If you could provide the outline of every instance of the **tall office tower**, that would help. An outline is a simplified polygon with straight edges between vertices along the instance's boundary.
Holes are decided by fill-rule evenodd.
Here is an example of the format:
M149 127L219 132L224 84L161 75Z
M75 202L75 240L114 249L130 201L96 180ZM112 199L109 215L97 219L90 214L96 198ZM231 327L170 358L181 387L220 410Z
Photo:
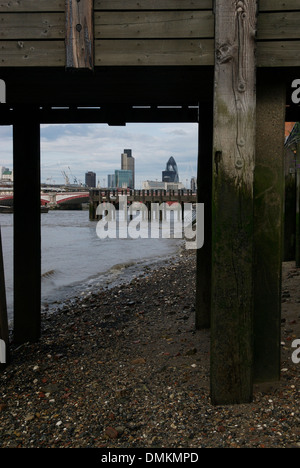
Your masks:
M116 170L115 173L115 180L116 188L128 188L132 189L133 188L132 171L130 170Z
M132 155L132 150L130 149L124 149L124 151L121 156L121 170L127 171L131 171L132 173L132 187L130 188L134 189L135 187L135 159Z
M116 188L115 178L115 174L109 174L108 177L108 188Z
M93 172L90 171L85 174L85 184L87 187L94 188L96 187L96 174Z
M196 177L192 177L191 180L190 186L192 191L195 192L197 191L197 179Z
M179 183L179 177L177 165L175 160L172 156L168 161L166 166L166 170L162 172L162 180L163 182L174 183Z

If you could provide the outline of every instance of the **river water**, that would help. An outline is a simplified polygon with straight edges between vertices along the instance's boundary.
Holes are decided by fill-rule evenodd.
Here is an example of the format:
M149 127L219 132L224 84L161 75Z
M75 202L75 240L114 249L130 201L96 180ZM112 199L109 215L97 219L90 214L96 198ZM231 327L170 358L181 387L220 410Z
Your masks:
M88 211L50 211L42 216L42 307L56 308L57 304L89 291L96 291L104 287L109 287L130 279L144 271L145 267L152 267L160 261L175 256L183 242L179 239L100 239L96 233L97 222L90 221ZM0 221L2 238L9 321L13 316L13 214L0 214Z

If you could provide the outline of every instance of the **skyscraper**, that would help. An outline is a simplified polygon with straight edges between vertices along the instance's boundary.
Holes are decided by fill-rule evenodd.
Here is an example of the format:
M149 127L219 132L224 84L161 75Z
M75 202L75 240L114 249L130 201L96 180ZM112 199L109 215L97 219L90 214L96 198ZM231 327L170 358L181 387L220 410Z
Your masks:
M132 189L133 188L132 171L130 170L116 170L115 173L115 183L117 188L128 188Z
M197 191L197 179L196 177L192 177L191 180L190 186L192 191L195 192Z
M96 187L96 174L93 172L90 171L85 174L85 184L87 187L94 188Z
M168 161L166 166L166 170L162 172L162 181L165 182L179 183L179 177L177 165L175 160L172 156Z
M132 173L132 187L129 187L133 189L135 188L135 159L132 155L132 150L130 149L124 149L124 151L121 155L121 170L124 171L131 171Z
M108 188L114 188L116 187L115 178L115 174L109 174L108 177Z

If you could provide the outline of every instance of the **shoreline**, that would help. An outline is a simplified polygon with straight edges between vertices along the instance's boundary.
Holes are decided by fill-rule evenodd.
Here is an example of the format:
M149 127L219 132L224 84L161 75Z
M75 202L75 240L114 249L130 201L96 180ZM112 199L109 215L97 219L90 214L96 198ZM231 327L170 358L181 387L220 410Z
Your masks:
M300 447L299 378L300 365L293 364L291 358L293 337L299 338L300 271L291 264L284 264L283 279L282 366L282 382L255 386L254 401L248 405L216 407L211 405L209 393L209 372L210 330L196 331L194 325L195 263L195 252L184 251L181 257L177 256L172 263L122 285L83 297L70 307L66 305L59 313L49 315L43 314L42 337L39 343L12 347L12 363L0 376L0 447L65 448L213 448L221 447L278 448Z
M175 263L179 261L185 251L184 241L180 241L173 253L160 257L150 257L147 259L137 260L132 260L127 263L119 264L115 264L106 271L86 280L83 285L79 282L61 288L70 289L72 292L65 294L65 298L60 300L56 300L52 302L42 298L42 315L54 314L59 313L64 309L72 307L76 302L89 298L89 296L105 292L115 288L130 284L134 280L138 278L142 278L151 274L159 269ZM76 296L69 297L76 291Z

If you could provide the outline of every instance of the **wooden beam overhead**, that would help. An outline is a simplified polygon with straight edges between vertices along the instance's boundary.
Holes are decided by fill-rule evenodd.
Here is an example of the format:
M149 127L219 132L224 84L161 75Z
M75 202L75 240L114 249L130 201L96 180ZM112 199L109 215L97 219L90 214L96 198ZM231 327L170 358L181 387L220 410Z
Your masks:
M66 0L66 69L82 69L93 70L94 66L94 36L93 13L93 0Z
M104 106L96 108L88 108L76 107L68 108L48 107L40 108L37 112L38 119L41 124L82 124L86 123L93 124L126 125L126 123L166 123L197 123L199 116L199 110L197 106L118 106L110 105L112 106ZM16 109L12 109L9 105L1 107L0 118L0 125L12 125L15 121L15 113Z

